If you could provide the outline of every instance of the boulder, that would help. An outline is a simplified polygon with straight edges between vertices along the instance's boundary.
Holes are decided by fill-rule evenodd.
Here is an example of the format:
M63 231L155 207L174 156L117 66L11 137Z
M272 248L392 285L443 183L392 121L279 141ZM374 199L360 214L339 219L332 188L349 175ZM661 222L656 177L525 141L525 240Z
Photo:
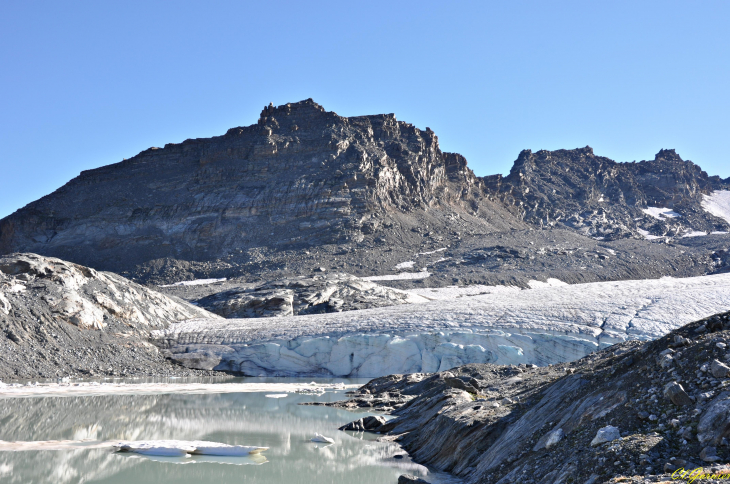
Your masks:
M591 442L591 446L595 446L606 442L610 442L621 438L619 428L609 425L598 430L597 434Z
M715 378L725 378L730 372L730 367L722 363L715 359L711 363L710 369L712 374Z
M675 382L671 382L665 386L664 391L664 396L670 400L677 406L682 406L691 405L694 403L687 393L684 390L681 384Z

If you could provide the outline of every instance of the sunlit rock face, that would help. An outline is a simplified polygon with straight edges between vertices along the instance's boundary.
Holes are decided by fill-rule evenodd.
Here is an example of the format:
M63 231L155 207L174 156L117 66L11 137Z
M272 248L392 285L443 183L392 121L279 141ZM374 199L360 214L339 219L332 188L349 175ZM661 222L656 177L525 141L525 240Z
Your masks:
M538 286L532 289L493 288L492 293L466 297L457 289L449 289L452 299L345 313L274 318L213 320L190 320L153 333L154 339L178 362L190 368L229 370L251 375L319 375L374 377L388 374L442 371L467 363L528 364L544 365L578 359L597 349L628 339L646 340L656 338L683 324L730 309L730 274L691 278L597 283L566 286Z

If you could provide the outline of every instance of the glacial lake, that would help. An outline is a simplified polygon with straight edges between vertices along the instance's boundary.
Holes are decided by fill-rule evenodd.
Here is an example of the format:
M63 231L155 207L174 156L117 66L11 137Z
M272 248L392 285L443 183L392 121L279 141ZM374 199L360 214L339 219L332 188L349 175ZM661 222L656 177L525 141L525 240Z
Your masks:
M340 400L346 398L344 389L317 396L292 393L283 398L270 398L265 395L279 392L65 396L45 396L0 398L0 440L4 442L71 441L65 450L0 450L0 481L4 484L52 483L57 484L88 483L224 483L311 484L355 484L396 483L399 475L407 473L423 477L436 484L451 481L448 477L412 462L398 444L376 442L376 435L338 431L339 426L372 413L358 413L326 407L297 405L303 402ZM93 448L100 442L118 440L153 440L157 439L203 440L234 444L270 447L261 456L239 457L194 456L190 457L156 457L116 452L109 448ZM239 383L258 382L303 382L303 380L249 378L199 379L194 380L172 379L167 382ZM315 432L333 438L335 443L328 445L310 442ZM363 383L368 380L317 379L318 383ZM126 380L137 384L141 380Z

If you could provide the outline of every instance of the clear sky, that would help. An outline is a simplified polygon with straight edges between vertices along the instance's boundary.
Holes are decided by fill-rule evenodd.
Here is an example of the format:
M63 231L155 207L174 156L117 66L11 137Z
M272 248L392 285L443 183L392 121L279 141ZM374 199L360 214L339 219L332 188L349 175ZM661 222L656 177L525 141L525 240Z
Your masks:
M73 1L55 2L7 0L0 7L0 218L63 185L82 170L118 162L154 145L222 134L229 128L255 123L263 106L312 98L327 109L344 116L393 112L398 119L435 130L443 150L462 153L478 175L508 172L519 151L593 146L595 153L620 161L651 159L660 148L676 148L681 157L695 161L710 174L730 177L730 161L727 156L730 128L730 1L504 1L498 2L416 1L318 2L288 1Z

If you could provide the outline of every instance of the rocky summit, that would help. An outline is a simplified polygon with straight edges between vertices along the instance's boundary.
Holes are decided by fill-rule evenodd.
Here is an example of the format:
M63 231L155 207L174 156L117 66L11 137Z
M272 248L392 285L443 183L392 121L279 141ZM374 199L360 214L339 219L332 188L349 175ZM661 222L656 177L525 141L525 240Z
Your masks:
M713 192L730 189L730 179L722 180L718 176L710 177L692 162L683 160L674 150L664 149L658 152L654 160L629 163L618 163L605 157L596 156L590 146L582 149L532 152L528 149L521 152L508 176L496 175L483 178L488 190L506 205L511 212L521 219L540 226L567 226L586 235L607 240L641 236L681 236L696 232L730 231L730 221L705 210L703 203Z
M230 129L225 135L208 139L195 139L146 150L129 160L85 172L56 191L0 221L0 253L20 250L46 254L108 270L124 271L153 260L165 258L193 261L219 260L234 256L249 248L265 246L287 248L362 241L365 236L406 243L422 238L410 229L422 225L415 213L437 212L431 225L446 226L449 217L464 215L472 226L491 231L523 226L498 204L483 197L483 183L467 167L462 155L441 152L435 133L398 120L391 114L346 118L325 110L311 100L264 108L256 125Z

